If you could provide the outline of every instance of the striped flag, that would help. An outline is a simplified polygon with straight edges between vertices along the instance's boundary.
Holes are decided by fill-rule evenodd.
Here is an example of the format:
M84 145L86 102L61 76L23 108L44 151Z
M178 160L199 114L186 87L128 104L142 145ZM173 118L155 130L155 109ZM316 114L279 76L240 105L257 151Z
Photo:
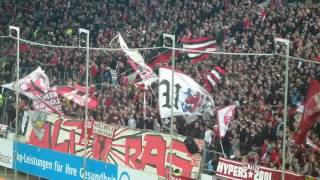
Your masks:
M188 57L192 59L190 63L194 64L203 60L207 59L209 55L208 53L198 52L192 52L196 50L201 51L216 51L216 40L212 37L206 37L204 38L191 39L187 39L185 38L180 40L180 41L182 44L184 49L189 50L194 50L192 51L188 51Z
M222 78L225 74L225 70L223 69L219 66L214 66L214 68L213 69L203 73L202 77L204 84L205 87L208 92L211 93L214 87L221 82Z

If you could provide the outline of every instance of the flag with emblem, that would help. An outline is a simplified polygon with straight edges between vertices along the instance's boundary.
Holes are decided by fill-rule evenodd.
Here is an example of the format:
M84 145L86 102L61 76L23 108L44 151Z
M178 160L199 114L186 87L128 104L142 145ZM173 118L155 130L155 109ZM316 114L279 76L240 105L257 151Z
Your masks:
M174 85L172 86L172 70L168 67L160 67L159 74L159 109L161 118L166 118L171 116L171 108L173 108L173 116L181 116L188 115L186 116L195 115L201 115L209 108L213 109L214 105L213 99L205 89L191 78L188 76L177 70L174 73ZM171 104L171 100L172 87L174 91L173 100L173 104Z
M218 110L217 112L218 126L219 134L220 138L223 138L225 135L228 128L228 126L230 122L234 117L236 108L236 105L231 105L224 108Z

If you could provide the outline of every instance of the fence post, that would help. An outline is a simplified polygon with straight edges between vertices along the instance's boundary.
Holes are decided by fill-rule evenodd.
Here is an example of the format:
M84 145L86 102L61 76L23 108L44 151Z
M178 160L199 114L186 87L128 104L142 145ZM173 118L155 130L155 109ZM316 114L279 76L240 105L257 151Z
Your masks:
M288 108L287 106L288 102L288 75L289 63L289 59L290 41L286 39L275 38L275 42L281 42L283 43L287 46L286 51L285 71L285 85L284 104L284 114L283 125L283 129L282 152L282 180L285 180L285 174L286 168L285 170L286 160L286 130Z
M15 127L14 150L14 158L15 158L17 154L16 149L17 140L18 136L18 132L19 124L18 117L19 109L18 111L19 97L19 81L20 59L20 28L18 27L13 26L9 26L9 36L13 37L12 36L11 31L14 30L16 31L17 35L17 50L16 55L17 53L16 62L16 88L15 86L16 94L16 115L15 119L16 119ZM15 165L14 170L14 179L16 180L17 178L18 173Z

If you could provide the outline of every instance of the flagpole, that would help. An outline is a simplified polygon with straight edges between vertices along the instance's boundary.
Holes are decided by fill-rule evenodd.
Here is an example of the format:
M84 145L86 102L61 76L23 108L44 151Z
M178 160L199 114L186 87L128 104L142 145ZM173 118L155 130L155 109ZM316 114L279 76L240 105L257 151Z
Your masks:
M163 33L163 41L166 39L164 38L170 38L172 41L172 76L171 93L171 103L170 101L171 107L171 114L170 131L170 166L169 179L172 179L172 173L173 169L172 164L172 152L173 146L172 148L173 140L173 123L174 119L173 115L174 93L174 81L175 63L175 35L167 34L168 33ZM163 48L164 47L166 47L165 43L163 42Z
M9 36L13 37L11 33L12 30L16 31L17 35L17 41L16 64L16 100L16 114L15 131L15 140L14 138L15 143L14 153L14 157L16 157L17 153L16 148L17 146L16 147L18 136L18 126L19 128L18 118L19 108L18 110L19 100L19 79L20 73L19 75L20 65L20 57L19 59L20 53L20 42L19 44L20 38L20 28L18 27L13 26L9 26ZM16 180L17 178L17 171L16 166L15 164L14 171L14 179Z
M143 92L144 99L143 102L143 117L145 121L146 118L146 98L145 89Z
M88 141L87 137L88 131L87 133L88 121L88 107L89 83L89 30L85 29L79 28L79 47L81 47L81 43L80 37L81 33L82 33L86 34L86 81L85 98L85 115L84 132L84 138L85 142L84 153L84 157L83 166L85 173L86 171L86 160ZM82 178L85 179L85 176Z
M284 110L283 131L282 150L282 180L285 180L285 174L286 168L285 170L286 160L286 135L287 117L288 109L287 105L288 97L288 80L289 62L289 55L290 45L289 47L290 41L287 39L285 39L275 38L275 43L279 42L284 43L287 47L286 52L285 71L285 85L284 104Z
M224 155L225 156L226 156L222 143L221 138L220 140L220 144L222 151Z

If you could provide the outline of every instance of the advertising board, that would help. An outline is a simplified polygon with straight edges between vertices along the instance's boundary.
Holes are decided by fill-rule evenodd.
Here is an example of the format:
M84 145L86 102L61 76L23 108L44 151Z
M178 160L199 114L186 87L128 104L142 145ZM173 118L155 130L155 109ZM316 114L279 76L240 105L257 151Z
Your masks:
M2 138L0 138L0 166L6 167L8 168L12 168L13 166L13 142L9 140Z
M90 159L86 159L86 166L84 166L84 159L80 157L50 150L51 149L45 149L26 144L17 143L17 155L14 162L17 170L23 172L38 176L52 180L60 179L77 180L81 179L92 180L98 179L101 180L116 180L118 176L118 170L116 165L111 164L107 164L103 162Z

